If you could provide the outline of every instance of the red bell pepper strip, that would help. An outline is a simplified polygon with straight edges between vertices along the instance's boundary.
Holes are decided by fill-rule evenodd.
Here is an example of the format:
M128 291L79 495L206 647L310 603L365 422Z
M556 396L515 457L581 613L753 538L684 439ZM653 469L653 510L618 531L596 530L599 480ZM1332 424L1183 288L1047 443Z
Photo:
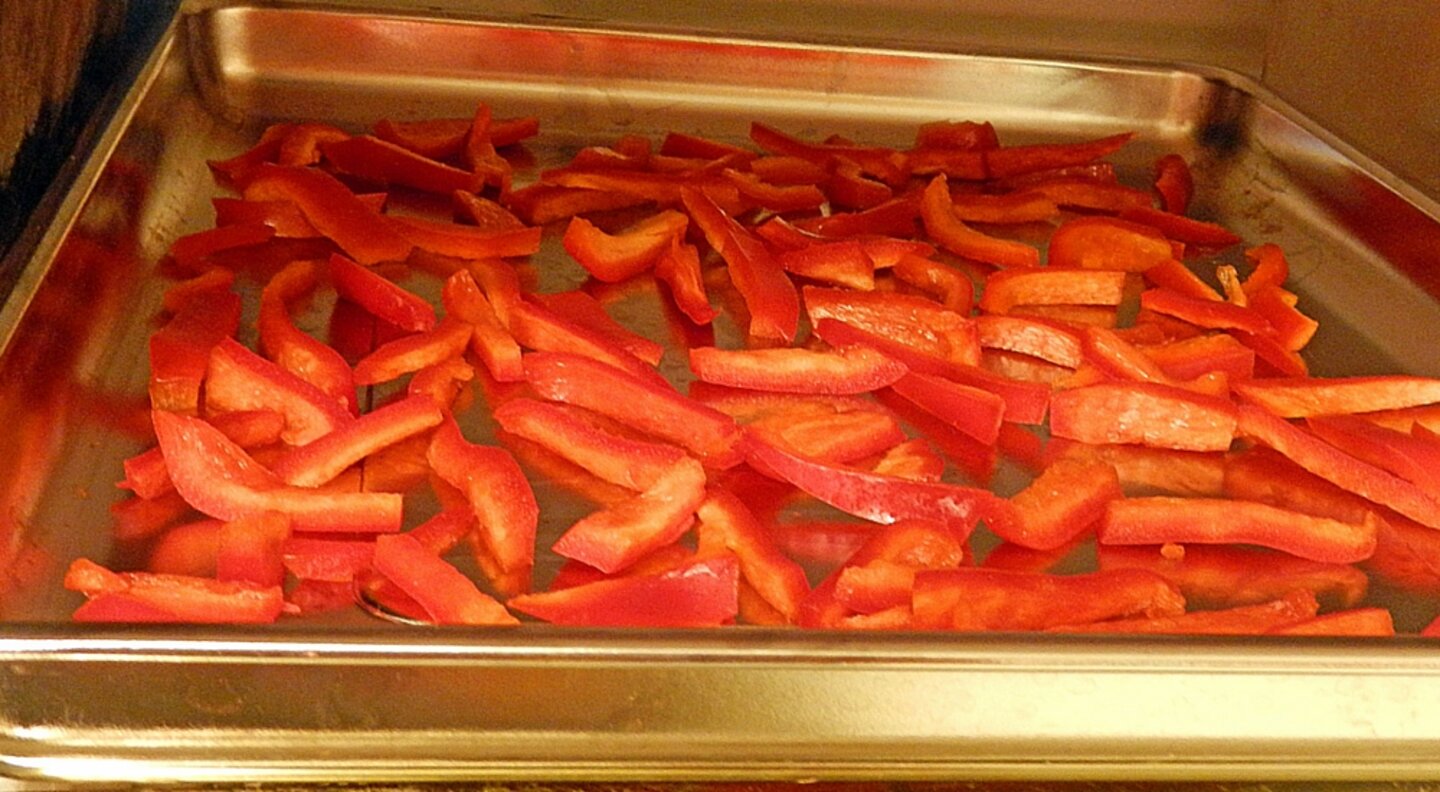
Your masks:
M542 183L537 183L511 192L503 201L504 205L528 223L539 226L584 213L622 209L646 204L649 200L643 196L613 191L562 186Z
M403 122L384 118L375 123L373 130L375 136L432 159L442 160L460 153L473 125L473 118L440 118ZM496 148L513 145L538 134L539 122L534 116L491 120L488 139Z
M433 622L443 624L502 626L519 624L518 620L493 598L480 591L471 580L453 566L428 550L407 533L377 537L373 560L376 569L422 606Z
M904 254L897 259L891 270L895 278L933 296L943 307L965 316L969 315L974 306L974 283L967 275L952 267L929 258L911 254Z
M148 555L145 560L144 571L214 578L216 575L220 533L225 522L207 518L182 523L167 528L152 538Z
M1065 178L1061 177L1027 184L1027 188L1043 195L1062 207L1113 213L1118 214L1134 206L1150 206L1152 199L1148 193L1121 184L1097 182L1086 178Z
M670 467L648 488L627 500L582 518L563 533L551 548L559 555L579 561L607 573L614 573L624 569L655 550L674 542L690 528L696 510L705 497L706 473L697 461L686 457Z
M915 143L916 148L932 148L978 150L998 148L999 144L998 137L991 122L976 122L968 121L938 121L921 124L917 129Z
M692 348L689 352L690 367L700 381L724 386L789 393L844 394L866 393L892 384L906 374L906 366L864 346L850 346L828 351L816 351L798 348L728 350L711 347Z
M295 124L284 137L275 158L275 163L284 166L309 166L318 164L321 158L320 145L348 139L350 134L341 129L329 124L313 122Z
M1357 637L1388 637L1396 634L1392 615L1388 609L1379 607L1366 607L1320 615L1312 618L1269 630L1268 634L1310 636L1315 635Z
M244 581L259 586L279 586L284 583L285 573L281 549L291 530L290 520L285 514L266 512L223 523L220 527L215 557L215 576L220 580Z
M827 201L826 194L814 184L801 184L781 185L769 183L754 173L727 168L721 171L721 176L735 186L742 198L764 209L775 212L791 212L817 209Z
M980 520L988 523L1015 519L1012 511L1005 502L987 490L942 483L917 482L808 460L753 437L746 444L747 458L763 466L812 496L844 512L876 522L889 523L904 519L929 519L941 522L959 537L966 537Z
M1051 234L1046 261L1052 267L1110 270L1141 272L1173 258L1170 241L1162 234L1148 226L1112 217L1089 216L1066 220Z
M494 410L494 418L504 430L532 441L576 464L602 479L635 491L642 491L653 486L660 477L685 457L684 451L675 446L623 437L605 429L578 408L528 399L514 399Z
M1246 250L1245 255L1253 264L1253 269L1247 278L1243 281L1242 286L1247 294L1272 286L1279 287L1289 280L1290 268L1282 248L1272 243L1267 243Z
M536 299L552 311L598 334L650 366L659 366L665 351L663 346L627 329L608 314L600 301L583 291L572 290L561 292L533 295Z
M275 234L275 229L262 223L248 222L219 226L180 237L171 244L168 255L185 271L196 271L205 258L216 252L259 245L269 241Z
M829 204L846 209L863 210L884 204L895 195L891 187L883 182L867 177L859 165L845 160L837 160L831 167L824 185L824 192Z
M1278 287L1268 287L1248 296L1247 303L1249 307L1268 321L1275 330L1274 340L1287 351L1298 351L1307 345L1318 329L1320 323L1299 311L1292 296Z
M1251 379L1254 375L1255 365L1255 353L1227 333L1211 333L1160 345L1142 347L1142 351L1170 378L1180 381L1190 380L1211 372L1223 372L1232 382Z
M649 269L670 245L673 238L682 235L688 223L687 215L675 210L665 210L644 220L619 234L608 234L583 217L572 217L562 238L562 244L567 252L588 271L600 281L612 283L625 280Z
M167 288L162 296L162 310L173 315L184 310L195 299L211 299L215 295L231 291L236 277L232 271L221 268L211 268L192 278L178 282Z
M945 466L944 460L934 449L930 442L922 438L914 438L897 444L886 451L871 469L873 473L924 482L937 482L942 478Z
M727 623L734 618L738 610L739 563L734 556L727 554L698 559L691 563L662 573L611 578L558 590L513 597L507 604L514 610L556 624L578 626L643 627L712 627Z
M1095 327L1086 327L1082 332L1085 360L1113 379L1175 384L1157 363L1113 330Z
M924 190L920 205L920 213L926 232L943 248L957 255L1003 268L1021 268L1038 266L1040 262L1040 251L1028 244L993 237L970 228L954 214L946 176L941 175L934 178Z
M238 327L241 305L239 295L228 291L199 294L176 314L164 327L151 334L148 345L150 372L148 391L151 405L156 409L192 414L198 413L203 379L210 362L211 352L221 340L232 337Z
M1119 151L1134 138L1134 133L1128 132L1080 143L1062 144L1040 144L1024 146L1002 147L984 150L984 158L987 178L1003 178L1028 173L1085 164Z
M294 123L283 122L268 126L262 133L260 138L255 145L238 155L224 160L208 160L207 164L214 175L231 184L243 188L261 165L268 163L273 163L285 138L294 127Z
M981 310L992 313L1005 314L1018 305L1088 305L1115 306L1120 304L1125 296L1126 273L1121 271L1053 269L1032 269L1002 270L987 276L979 303Z
M1098 384L1057 392L1050 399L1050 430L1052 435L1088 443L1130 443L1162 448L1198 451L1223 451L1229 448L1236 432L1236 407L1228 401L1161 384L1136 382Z
M908 373L893 383L890 388L897 394L981 443L989 445L996 441L1003 420L1006 403L1002 397L989 391L926 374Z
M1274 334L1274 328L1262 315L1248 308L1231 303L1194 298L1169 289L1156 288L1143 291L1140 297L1140 307L1165 315L1177 318L1203 328L1227 330L1236 330L1255 335L1268 336Z
M357 362L354 371L354 379L357 385L372 385L386 382L460 356L471 342L473 327L461 321L447 317L429 331L404 336L384 344Z
M447 279L442 292L442 301L448 316L454 317L470 325L472 330L469 346L493 378L501 382L518 382L524 378L521 348L509 331L502 325L491 304L468 270L459 270Z
M437 321L433 307L427 302L377 273L343 256L335 255L329 259L329 272L340 297L363 307L375 316L408 331L421 332L433 329Z
M824 167L798 157L783 155L765 155L756 157L748 161L749 172L766 182L778 185L820 185L826 180L828 173Z
M1153 186L1164 211L1181 216L1186 212L1194 192L1194 182L1188 163L1180 155L1171 153L1160 156L1156 161L1153 168Z
M896 419L886 412L869 409L828 408L820 405L798 403L790 408L781 407L752 419L746 425L747 431L790 452L816 461L835 464L844 464L874 456L900 442L905 435Z
M727 467L739 461L740 431L732 418L677 393L667 385L660 385L591 359L565 353L531 353L524 358L527 381L541 398L569 403L592 410L643 432L678 444L718 467Z
M1120 219L1152 227L1173 241L1211 248L1222 248L1242 242L1242 238L1220 225L1193 219L1172 211L1140 206L1132 206L1121 210Z
M942 376L959 384L993 393L1001 397L1005 403L1002 419L1007 423L1038 425L1044 422L1052 396L1050 387L1044 383L1025 382L1009 379L975 366L954 366L943 372Z
M1243 404L1238 411L1238 431L1279 452L1303 468L1320 477L1373 502L1386 506L1426 526L1440 529L1440 498L1394 475L1350 455L1259 407Z
M1238 383L1234 387L1236 394L1245 401L1259 406L1280 417L1287 418L1337 414L1347 414L1406 408L1440 402L1440 379L1407 375L1366 376L1326 378L1267 378Z
M111 505L110 512L113 522L111 534L117 542L132 542L153 537L194 512L178 492L171 490L153 498L134 497L121 500Z
M635 377L661 386L665 381L652 366L641 360L613 338L567 318L535 301L521 299L509 308L509 328L516 341L523 347L541 352L573 354L589 358L626 372Z
M411 243L418 249L441 255L465 259L482 259L526 256L539 251L543 228L524 226L519 228L496 230L409 216L387 215L385 219L397 234Z
M969 631L986 630L1037 630L1139 615L1150 617L1174 616L1184 612L1184 600L1178 590L1161 576L1142 570L1115 570L1076 575L1013 572L979 568L966 568L951 570L922 571L915 576L913 606L916 628Z
M416 395L381 407L308 444L291 449L270 465L272 471L288 484L306 487L317 487L333 479L350 466L376 451L439 425L442 418L441 410L428 395Z
M981 348L1003 350L1027 355L1070 368L1077 368L1083 360L1082 339L1077 333L1061 324L1038 319L1000 315L981 315L974 320Z
M1260 503L1225 499L1152 496L1111 501L1098 532L1100 544L1161 544L1165 543L1248 544L1272 548L1311 560L1329 563L1353 563L1367 559L1375 550L1377 528L1373 517L1359 525L1313 516Z
M292 445L306 444L353 420L353 416L334 399L308 383L251 351L232 339L226 337L212 351L206 376L205 399L207 410L213 413L258 410L270 410L284 415L286 424L281 439Z
M511 454L502 448L472 444L466 440L453 419L446 419L433 433L427 455L431 467L442 480L464 493L477 519L483 544L502 572L528 576L534 564L535 540L539 511L532 488Z
M830 283L862 291L868 291L874 289L875 265L860 241L851 239L831 242L827 241L813 242L801 247L785 250L776 255L776 259L785 271L802 278Z
M1221 608L1261 603L1280 598L1291 591L1305 589L1334 607L1351 608L1365 596L1369 583L1366 573L1354 565L1317 562L1269 549L1236 545L1191 544L1168 557L1154 546L1103 545L1096 549L1100 569L1131 568L1147 569L1166 577L1178 586L1190 606L1204 608Z
M684 206L711 246L726 262L733 283L742 296L750 315L749 334L756 337L790 343L794 338L798 327L799 299L794 286L760 240L729 216L709 195L692 187L685 187L680 194Z
M176 613L125 592L100 593L89 598L73 612L72 619L77 622L100 623L174 623L186 621Z
M272 510L288 515L296 531L342 531L356 533L398 532L402 518L400 496L386 493L333 493L288 486L208 423L201 420L156 410L153 415L157 437L176 489L193 508L218 519L231 520Z
M470 223L482 230L494 232L509 231L517 231L525 228L526 224L507 208L498 202L458 189L452 195L452 202L454 206L454 215L457 221Z
M368 540L318 538L310 536L298 537L293 535L286 539L281 548L282 561L286 570L300 580L348 583L371 568L374 552L375 542Z
M960 221L1004 225L1044 222L1060 214L1060 208L1056 203L1042 193L1026 190L1000 194L976 193L951 194L951 210Z
M861 544L828 576L802 600L797 621L801 626L835 628L844 626L845 620L855 612L841 601L840 583L848 570L886 563L912 570L933 569L954 569L964 562L966 554L964 541L941 523L928 520L902 520L870 532Z
M406 396L424 395L442 409L449 409L454 403L467 383L475 378L474 368L462 358L457 357L448 359L421 369L413 374L406 387Z
M917 369L911 362L914 357L894 353L898 349L906 348L946 364L974 364L979 362L979 346L975 327L968 318L921 297L891 293L857 292L806 286L803 290L806 311L813 326L818 326L828 320L835 320L860 330L878 342L866 344ZM833 346L844 346L855 342L821 335Z
M284 607L283 594L279 586L259 586L239 581L223 581L193 576L138 572L115 573L87 559L81 558L72 563L65 575L64 586L93 598L114 595L128 597L142 611L157 617L161 612L173 615L173 621L200 623L268 623L276 620ZM100 617L101 605L82 613L82 618L95 619ZM136 613L136 608L124 608L122 613Z
M1222 301L1223 297L1182 263L1173 259L1153 266L1143 272L1145 280L1152 285L1197 300Z
M766 603L777 611L786 623L795 623L800 603L810 590L803 567L783 553L770 533L736 495L724 489L711 488L706 498L698 508L696 529L701 555L707 555L724 550L734 553L739 562L742 577Z
M1433 492L1440 493L1440 443L1413 430L1408 433L1377 424L1361 416L1342 415L1308 417L1306 423L1310 431L1343 451Z
M418 154L395 144L370 135L361 135L327 143L321 147L324 157L337 171L369 181L386 185L397 184L423 191L447 196L458 188L476 192L480 185L474 174Z
M317 282L317 265L311 261L295 261L272 277L262 290L257 323L259 348L264 355L281 367L335 399L348 413L357 414L359 410L355 384L350 366L334 348L315 339L297 328L291 320L287 304L312 290Z
M871 235L906 237L914 236L919 215L919 201L918 194L897 197L878 205L856 212L844 212L796 221L796 225L804 230L829 238L861 237Z
M1117 620L1081 625L1063 625L1053 629L1062 632L1088 632L1211 635L1252 635L1270 632L1278 628L1314 618L1318 610L1318 604L1313 595L1305 590L1291 592L1282 598L1271 602L1213 611L1197 611L1177 615Z
M996 525L993 529L1007 542L1036 550L1052 550L1066 545L1090 529L1105 515L1107 505L1123 496L1119 476L1113 466L1105 462L1062 459L1051 464L1027 486L1010 498L1018 517L1014 522Z
M265 165L257 169L253 178L245 188L244 197L248 200L284 200L294 203L312 226L358 262L369 265L384 261L404 260L412 248L412 244L394 232L388 224L339 180L322 171L311 168Z
M720 312L708 303L698 252L695 246L686 243L677 236L671 240L670 247L661 254L654 266L655 277L666 283L677 308L692 322L698 325L708 325Z
M902 166L904 156L892 149L828 143L815 144L803 141L762 123L752 122L750 129L750 138L759 148L770 153L797 157L824 167L833 168L837 162L847 161L865 173L877 177L890 184L901 184L907 174Z

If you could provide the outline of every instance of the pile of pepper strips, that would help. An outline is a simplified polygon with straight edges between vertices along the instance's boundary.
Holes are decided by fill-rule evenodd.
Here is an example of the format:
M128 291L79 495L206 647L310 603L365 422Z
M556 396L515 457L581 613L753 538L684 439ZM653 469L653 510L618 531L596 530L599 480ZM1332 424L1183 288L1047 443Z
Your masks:
M175 240L164 266L177 280L164 296L164 323L149 342L155 447L126 461L116 542L148 547L149 568L117 572L84 558L72 563L65 585L85 595L77 620L257 622L365 603L403 618L442 624L516 625L518 614L561 624L681 627L740 623L831 628L1249 633L1393 634L1391 614L1361 604L1371 575L1427 594L1440 588L1440 441L1433 432L1440 381L1412 376L1312 379L1300 353L1317 329L1285 286L1289 267L1279 247L1261 243L1235 268L1215 254L1242 241L1223 227L1186 217L1194 180L1182 157L1161 156L1146 190L1121 183L1107 157L1127 145L1128 133L1082 143L1005 146L986 122L924 124L907 150L832 139L812 143L755 122L746 147L681 133L595 145L517 189L511 160L539 130L536 118L495 119L483 103L473 118L377 123L369 135L312 122L274 124L252 149L210 167L232 196L215 198L216 227ZM696 381L682 394L656 371L666 348L623 327L605 312L605 296L653 286ZM548 549L567 560L543 591L531 581L541 512L527 476L555 475L596 503ZM561 233L563 248L591 277L582 290L535 294L524 277L545 233ZM498 446L470 442L453 418L478 389L501 429ZM1032 483L1007 498L981 487L999 455L1032 470ZM860 520L787 522L785 504L814 498ZM1097 571L1063 575L1046 572L1092 536L1099 545ZM243 285L260 283L255 350L238 342ZM716 303L747 333L744 349L713 346ZM302 332L293 310L331 304L323 333ZM464 543L486 578L478 585L444 557ZM977 563L968 538L979 523L1004 541ZM441 311L401 284L442 279ZM424 487L438 496L439 512L415 515L406 495ZM357 391L387 383L398 395L362 412ZM832 570L812 586L801 561ZM452 217L412 211L439 201Z

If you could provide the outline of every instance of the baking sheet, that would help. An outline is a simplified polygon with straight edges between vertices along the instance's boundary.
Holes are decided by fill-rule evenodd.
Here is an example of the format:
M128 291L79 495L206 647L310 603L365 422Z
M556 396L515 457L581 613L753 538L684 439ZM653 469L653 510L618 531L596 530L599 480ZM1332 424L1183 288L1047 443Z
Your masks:
M534 166L562 162L577 146L627 133L693 132L742 143L750 120L764 120L806 138L836 133L879 144L906 145L917 124L946 117L992 120L1008 142L1086 138L1128 129L1140 134L1117 163L1133 176L1164 150L1185 154L1197 172L1196 214L1287 250L1303 305L1323 326L1307 355L1316 374L1440 371L1426 339L1440 337L1435 283L1420 265L1440 212L1244 80L1199 69L969 57L945 53L717 39L535 24L276 6L205 4L182 14L73 197L3 308L0 398L5 459L0 464L6 591L0 599L0 751L7 774L27 778L185 780L417 780L467 777L555 779L1089 777L1422 777L1440 774L1440 658L1422 641L1090 639L1043 636L840 635L754 629L638 633L529 627L516 631L412 630L358 613L261 629L83 627L66 621L77 600L57 583L70 558L114 559L108 516L122 459L144 448L145 339L164 285L148 276L174 238L209 226L215 185L203 161L240 152L274 119L321 119L358 129L377 119L468 115L481 97L504 115L537 114L543 121ZM545 291L575 286L582 271L543 266ZM1407 600L1400 627L1415 630L1437 609ZM567 523L563 507L546 522L556 533ZM548 506L567 497L555 489L539 493Z

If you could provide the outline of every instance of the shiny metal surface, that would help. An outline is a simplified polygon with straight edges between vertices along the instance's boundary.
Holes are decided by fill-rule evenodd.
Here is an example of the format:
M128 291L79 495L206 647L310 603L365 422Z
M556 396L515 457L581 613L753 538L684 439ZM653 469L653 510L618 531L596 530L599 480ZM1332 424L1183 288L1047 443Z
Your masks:
M1195 69L967 57L926 50L872 49L473 20L388 7L369 13L205 3L183 13L91 162L3 310L0 377L0 547L0 766L14 779L167 781L536 779L1205 778L1408 779L1440 776L1440 653L1416 638L1377 642L1081 639L1043 636L840 635L754 629L652 633L564 630L532 625L513 631L413 630L352 615L267 629L99 628L67 623L77 599L57 583L66 563L78 555L125 561L108 536L120 460L144 447L145 342L162 286L148 275L173 238L209 225L214 187L203 160L240 151L269 120L296 117L360 126L378 117L466 115L480 96L507 113L541 116L545 141L533 147L537 167L560 160L582 141L676 129L740 141L750 120L764 119L806 136L834 133L902 145L917 123L942 118L988 118L1012 141L1136 130L1141 138L1120 164L1139 174L1158 151L1181 151L1196 164L1199 214L1290 251L1302 301L1324 326L1310 357L1317 373L1397 370L1440 375L1440 362L1425 339L1440 336L1440 281L1422 266L1440 231L1440 211L1240 77ZM540 255L542 286L556 289L579 279L550 248ZM1412 631L1435 614L1436 604L1409 602L1400 625ZM539 493L551 505L568 497L555 487Z

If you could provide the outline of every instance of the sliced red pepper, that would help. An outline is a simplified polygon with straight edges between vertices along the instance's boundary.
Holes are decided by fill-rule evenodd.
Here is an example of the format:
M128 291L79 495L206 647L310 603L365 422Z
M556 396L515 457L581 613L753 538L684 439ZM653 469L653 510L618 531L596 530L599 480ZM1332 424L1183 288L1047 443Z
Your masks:
M340 296L363 307L377 317L408 331L421 332L433 329L437 321L433 307L427 302L377 273L343 256L335 255L328 262L330 275Z
M954 268L932 259L916 255L906 254L899 257L891 270L896 279L932 295L947 309L968 317L974 305L974 284L968 275Z
M666 383L651 365L641 360L613 338L570 319L536 302L521 299L509 308L509 328L516 341L524 347L541 352L580 355L624 371L634 377L660 385Z
M1440 443L1412 431L1408 433L1377 424L1361 416L1343 415L1311 416L1306 423L1311 432L1344 451L1364 461L1388 471L1429 491L1440 493Z
M1228 330L1232 329L1255 335L1268 336L1274 334L1274 328L1262 315L1248 308L1227 302L1194 298L1169 289L1157 288L1143 291L1139 300L1142 308L1179 319L1204 328Z
M800 603L810 590L803 568L781 551L771 534L737 496L723 489L711 488L706 498L698 508L698 521L696 529L702 554L723 549L735 554L739 562L743 580L753 587L762 599L782 616L785 623L795 623Z
M963 563L966 555L964 541L942 524L928 520L900 520L891 525L873 530L836 570L812 590L800 604L798 622L801 626L834 628L843 626L854 610L841 601L840 585L848 570L865 568L880 564L888 564L916 571L924 569L952 569ZM852 590L842 596L853 597L856 592ZM907 581L913 585L913 573Z
M706 473L697 461L686 457L670 467L649 487L630 499L584 517L565 531L551 548L559 555L579 561L607 573L618 572L657 549L674 542L690 528L696 510L705 497Z
M326 160L340 172L385 185L396 184L440 195L448 195L458 188L475 192L479 186L474 174L421 155L398 145L370 135L361 135L327 143L320 147Z
M290 450L270 465L273 472L288 484L307 487L317 487L333 479L351 465L383 448L436 426L441 422L442 414L432 398L426 395L415 395L379 408L310 443Z
M740 431L731 417L683 396L669 387L638 378L624 371L584 357L561 353L531 353L524 358L527 380L542 398L569 403L595 411L648 434L677 443L716 467L726 467L738 462Z
M917 222L919 218L919 193L898 197L861 211L834 213L830 215L797 221L797 227L830 238L841 238L874 235L908 237L915 235Z
M1277 599L1294 590L1307 590L1335 607L1352 607L1365 596L1369 583L1366 574L1354 565L1311 561L1290 554L1262 548L1233 545L1190 544L1181 552L1168 555L1152 546L1103 545L1096 550L1100 569L1141 568L1156 572L1175 583L1192 606L1207 608L1220 608L1261 603Z
M1289 593L1283 598L1263 604L1242 606L1216 611L1199 611L1170 616L1150 617L1139 619L1125 619L1081 625L1066 625L1054 628L1058 631L1163 634L1252 635L1270 632L1278 628L1314 618L1318 610L1318 604L1313 595L1303 590Z
M262 291L257 322L259 348L266 357L333 398L349 413L357 414L359 410L355 384L350 366L334 348L315 339L297 328L291 320L286 303L304 295L314 288L318 275L316 263L311 261L295 261L272 277Z
M1275 331L1274 339L1284 349L1294 352L1304 348L1313 337L1319 326L1317 321L1299 311L1295 306L1293 296L1278 287L1267 287L1248 297L1248 306L1271 324Z
M405 336L381 345L374 351L357 362L354 371L354 379L357 385L372 385L390 381L404 375L460 356L471 342L473 329L470 325L447 316L440 324L428 331Z
M467 221L482 230L495 232L506 231L519 231L527 225L508 209L499 203L463 190L457 190L452 195L456 219L462 222Z
M993 149L999 146L998 136L991 122L976 122L968 121L938 121L921 124L917 129L915 142L916 148L939 148L973 150Z
M1172 260L1171 243L1164 235L1148 226L1116 218L1091 216L1066 220L1051 235L1047 256L1048 266L1087 269L1114 270L1142 272L1156 265Z
M464 493L476 516L485 548L504 573L528 576L534 564L535 539L538 522L538 507L532 488L511 454L502 448L474 444L465 439L454 419L445 419L432 436L427 457L436 474L447 483Z
M895 418L886 412L869 409L849 409L809 403L796 403L791 408L781 407L763 413L746 424L748 431L779 447L816 461L837 464L846 464L875 455L901 441L905 435Z
M579 626L650 627L710 627L728 623L738 612L739 562L732 554L697 559L689 564L658 574L629 576L607 579L554 591L513 597L507 604L515 610L555 624Z
M865 293L806 286L803 290L806 311L813 326L818 327L827 320L834 320L859 330L876 343L863 342L919 371L912 363L915 355L904 355L903 349L940 361L941 368L947 364L973 364L979 362L979 346L974 325L967 317L920 297L890 293ZM820 334L831 346L844 346L858 342Z
M805 246L782 251L775 258L785 271L800 277L834 284L862 291L868 291L874 289L875 265L859 240L840 240L842 241L810 243Z
M351 582L361 573L371 569L375 545L372 540L336 539L290 536L283 544L281 550L282 560L286 570L299 579L329 582Z
M1440 498L1392 474L1349 455L1264 409L1249 405L1241 405L1238 411L1238 431L1277 451L1313 474L1369 500L1388 507L1424 525L1440 530Z
M421 250L442 255L465 259L484 259L526 256L538 252L543 228L524 226L519 228L496 230L416 217L391 215L384 217L397 234Z
M1120 219L1152 227L1170 239L1183 243L1212 248L1222 248L1242 242L1242 238L1220 225L1193 219L1171 210L1163 210L1140 206L1130 206L1120 212Z
M1153 168L1153 185L1162 207L1165 211L1180 215L1185 213L1194 194L1194 182L1188 163L1179 154L1164 154L1157 159Z
M1329 378L1263 378L1235 384L1234 389L1239 397L1280 417L1289 418L1337 414L1349 414L1412 407L1440 402L1440 379L1408 375L1379 375Z
M844 512L876 522L888 523L903 519L927 519L939 521L961 538L968 536L978 521L994 522L1013 519L1013 514L1004 501L987 490L942 483L919 482L821 463L799 457L768 443L752 438L746 445L747 457L814 497Z
M1256 353L1227 333L1213 333L1180 340L1161 345L1143 347L1142 351L1163 370L1165 374L1173 379L1182 381L1197 378L1209 372L1223 372L1231 381L1248 380L1254 376Z
M239 295L227 291L199 294L183 308L163 327L150 336L148 347L150 374L148 392L153 408L195 415L199 409L201 386L208 368L212 351L222 340L234 336L238 325L241 308Z
M534 295L538 300L552 311L608 339L614 344L650 366L659 366L665 351L663 346L627 329L608 315L600 301L583 291L571 290L569 291Z
M826 200L826 194L813 184L778 185L766 182L759 175L727 168L720 174L736 187L742 197L760 207L775 212L791 212L819 208Z
M1377 529L1373 518L1359 525L1304 514L1261 503L1223 499L1152 496L1119 500L1110 503L1098 533L1100 544L1161 544L1166 543L1249 544L1272 548L1311 560L1329 563L1354 563L1365 559L1374 553Z
M156 410L153 414L157 437L176 489L195 510L226 521L269 511L286 513L296 531L395 532L401 527L401 496L383 493L333 493L287 486L211 425L201 420Z
M1116 306L1125 298L1126 273L1121 271L1064 269L1018 269L997 271L986 278L979 304L982 311L1003 314L1020 305L1087 305Z
M318 164L321 158L320 145L350 138L350 134L333 125L315 122L306 122L294 125L282 141L275 160L278 164L286 166L308 166Z
M851 346L828 351L816 351L798 348L743 350L726 350L709 347L694 348L689 351L690 368L701 381L732 387L792 393L845 394L866 393L892 384L907 372L904 365L866 347Z
M1038 425L1043 423L1052 398L1051 389L1045 384L1012 380L975 366L955 366L945 371L942 376L957 383L996 394L1004 400L1005 406L1002 418L1007 423Z
M353 420L353 416L334 399L308 383L251 351L232 339L224 338L212 351L206 376L205 399L207 410L213 413L258 410L270 410L286 416L282 440L293 445L304 445Z
M238 155L224 160L208 160L207 164L213 173L232 184L243 188L253 176L256 170L266 163L273 163L285 138L294 127L294 123L283 122L268 126L262 133L260 138L255 145Z
M620 192L537 183L511 192L504 200L504 205L530 224L539 226L584 213L621 209L647 204L648 200L643 196Z
M665 473L685 457L684 451L675 446L623 437L605 429L578 408L526 399L514 399L495 409L494 417L503 429L532 441L565 458L606 481L637 491L648 489Z
M130 598L140 611L158 617L160 613L170 614L174 621L196 623L268 623L276 620L284 607L283 594L279 586L259 586L239 581L223 581L193 576L138 572L115 573L83 557L72 563L65 576L64 587L94 597L117 595ZM99 619L102 605L83 612L81 618ZM120 609L127 618L138 611L136 607ZM116 614L112 609L107 617Z
M1128 132L1080 143L1062 144L1040 144L1024 146L1000 147L984 150L985 177L995 179L1089 163L1120 150L1134 138L1134 133Z
M916 373L908 373L892 384L891 389L897 394L983 444L994 444L1003 421L1006 402L1002 397L991 392L938 377Z
M117 542L132 542L152 537L194 512L178 492L171 490L153 498L134 497L118 501L109 508L114 522L111 533Z
M1118 214L1136 206L1149 207L1153 201L1147 192L1116 183L1096 181L1090 178L1062 176L1033 182L1026 182L1026 189L1039 193L1064 208L1098 211Z
M1279 246L1272 243L1267 243L1246 250L1245 255L1254 265L1250 274L1241 284L1247 294L1272 286L1279 287L1289 280L1290 268L1283 251Z
M936 482L942 478L945 466L944 460L934 449L930 442L922 438L914 438L897 444L888 450L875 464L870 470L876 474L926 482Z
M412 244L399 235L372 209L336 178L324 172L311 168L266 165L258 168L243 194L247 200L285 200L295 204L314 228L331 240L348 255L363 264L403 260L413 248Z
M213 519L201 519L175 525L164 530L152 539L144 570L150 572L215 578L221 528L225 525L224 521Z
M704 285L698 251L695 246L686 243L678 237L671 239L670 247L661 254L654 267L656 277L668 285L676 306L692 322L699 325L709 324L719 313L709 302Z
M1044 222L1060 214L1060 207L1044 194L1027 190L1000 194L976 193L952 194L951 210L960 221L1005 225Z
M1012 572L981 568L924 571L915 575L913 605L916 628L969 631L986 630L1037 630L1139 615L1150 617L1174 616L1184 612L1184 599L1176 588L1161 576L1142 570L1112 570L1076 575Z
M1099 369L1106 375L1114 379L1175 384L1158 364L1114 331L1105 328L1087 327L1082 332L1085 360Z
M275 234L275 229L263 223L246 222L219 226L190 234L176 239L169 248L168 255L182 268L188 271L199 269L199 264L207 257L216 252L259 245L269 241Z
M1197 451L1216 451L1229 449L1236 432L1236 408L1231 402L1160 384L1136 382L1099 384L1057 392L1050 399L1050 430L1053 436L1093 443L1131 443L1155 447Z
M512 625L520 623L499 602L479 590L471 580L453 566L428 550L407 533L377 537L373 560L375 568L423 607L436 624L488 625Z
M1062 459L1051 464L1027 486L1010 498L1019 518L1012 523L1000 524L993 528L1006 541L1024 547L1041 550L1052 550L1065 546L1094 526L1105 515L1107 504L1123 496L1119 476L1113 466L1105 462Z
M907 174L901 164L904 156L892 149L828 143L816 144L800 140L762 123L752 122L750 129L750 138L761 149L771 153L798 157L825 167L832 167L835 163L848 161L863 172L881 179L889 184L902 184Z
M975 318L979 343L983 348L1004 350L1028 355L1070 368L1077 368L1082 362L1083 349L1081 336L1059 323L1030 318L1000 315L983 315Z
M1312 618L1269 630L1269 634L1310 636L1315 635L1355 637L1388 637L1396 634L1392 615L1389 610L1379 607L1367 607L1320 615Z
M1028 244L993 237L970 228L953 211L949 189L944 174L934 178L924 190L920 205L920 213L926 231L940 246L957 255L1003 268L1021 268L1038 266L1040 262L1040 251Z
M376 137L402 146L423 156L439 160L459 154L474 122L471 118L442 118L403 122L385 118L375 123L373 131ZM513 145L538 133L539 123L533 116L492 120L488 131L491 144L498 147Z
M681 198L692 219L704 234L711 247L725 260L733 283L744 299L750 318L748 331L751 336L789 343L794 339L798 327L799 299L794 286L760 240L729 216L705 193L690 187L681 190Z
M596 278L605 282L619 282L639 274L652 267L661 254L670 246L672 239L682 234L689 222L685 214L674 210L665 210L618 234L608 234L583 217L572 217L561 242L568 253Z
M215 576L220 580L244 581L259 586L281 586L285 577L281 548L291 531L291 522L285 514L266 512L226 522L219 529L215 560Z

